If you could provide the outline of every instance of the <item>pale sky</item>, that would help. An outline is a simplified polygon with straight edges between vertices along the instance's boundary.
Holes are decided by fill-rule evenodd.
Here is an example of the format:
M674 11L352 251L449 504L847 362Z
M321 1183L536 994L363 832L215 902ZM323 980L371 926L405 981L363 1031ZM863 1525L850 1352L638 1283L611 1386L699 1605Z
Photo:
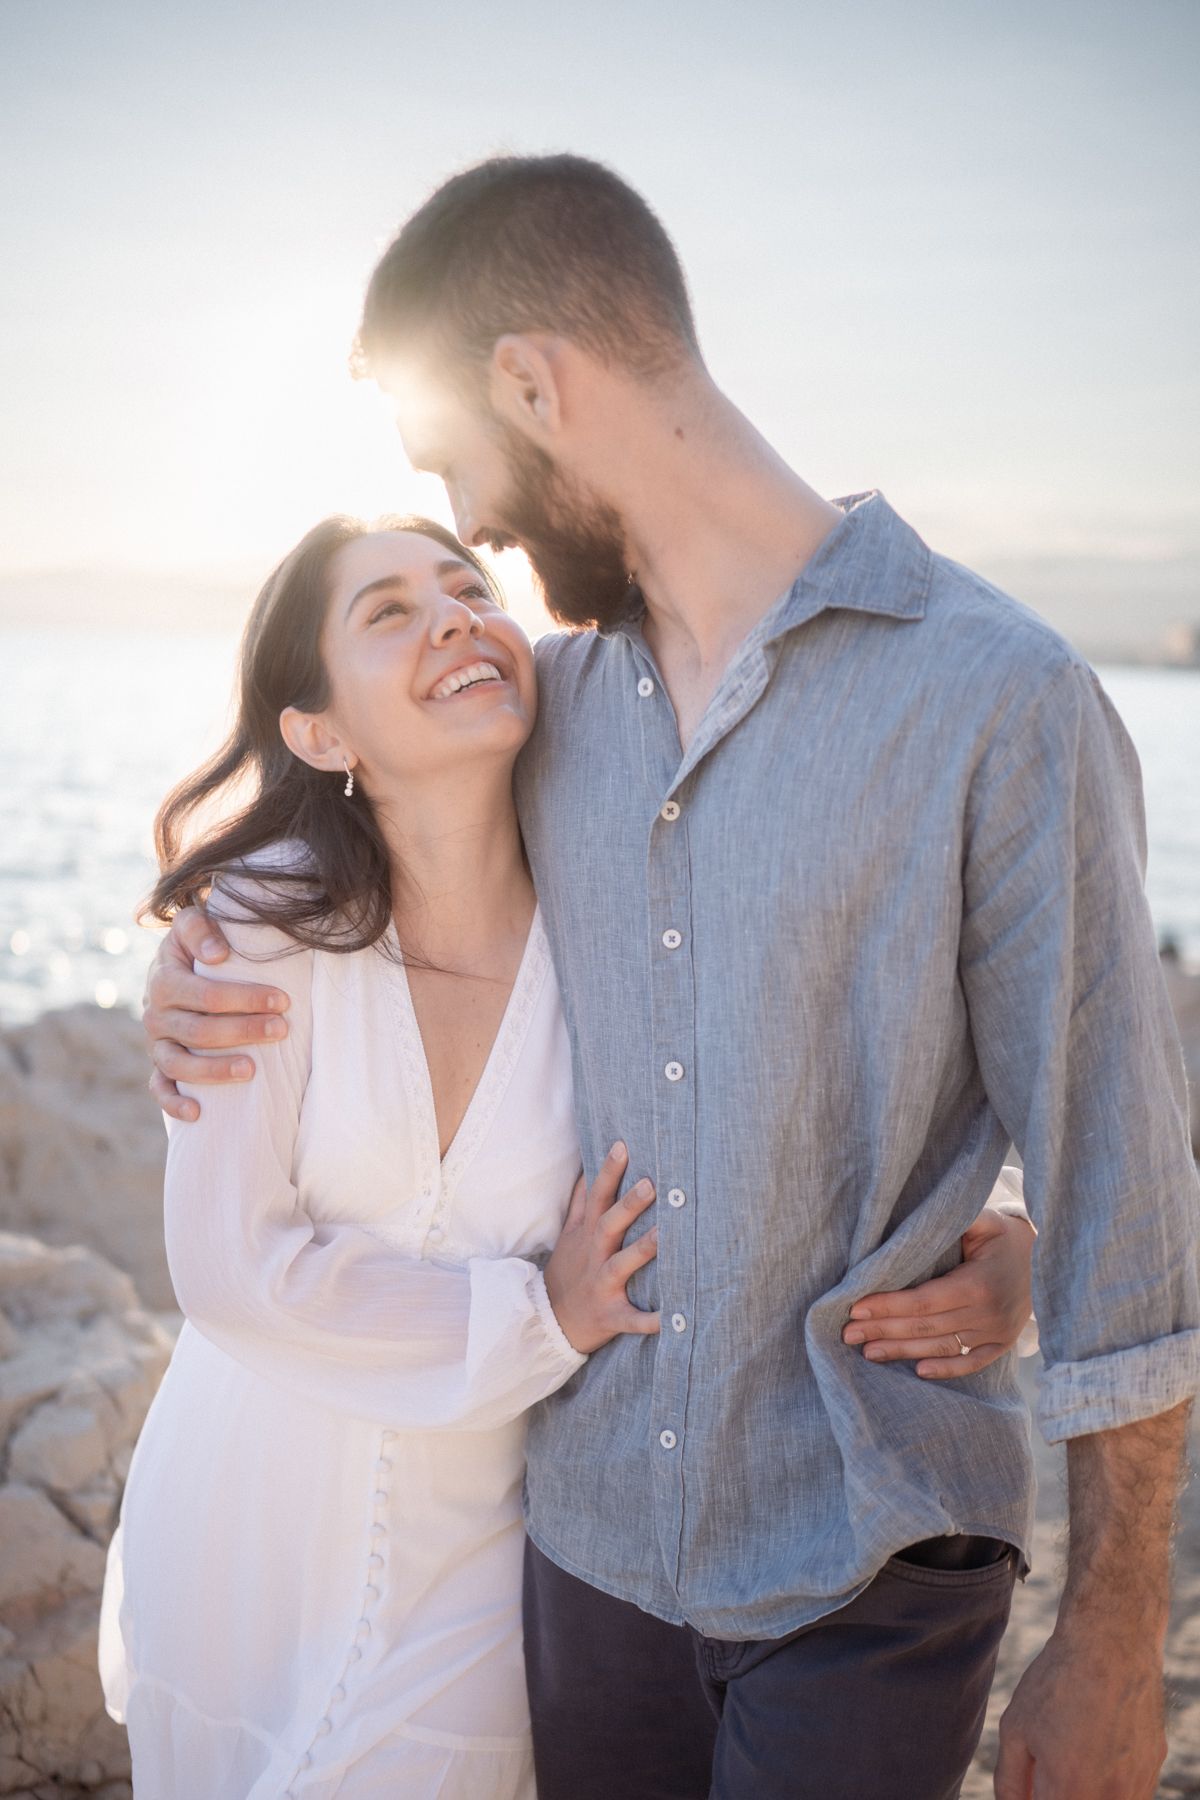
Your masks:
M857 4L514 0L435 6L365 0L0 0L0 575L66 569L258 577L324 512L437 504L437 484L413 481L380 396L345 373L364 278L393 230L445 174L498 149L571 149L610 162L650 199L681 248L712 372L807 479L829 494L878 485L938 548L965 558L1074 554L1152 561L1200 557L1197 509L1200 5L1194 0L863 0Z

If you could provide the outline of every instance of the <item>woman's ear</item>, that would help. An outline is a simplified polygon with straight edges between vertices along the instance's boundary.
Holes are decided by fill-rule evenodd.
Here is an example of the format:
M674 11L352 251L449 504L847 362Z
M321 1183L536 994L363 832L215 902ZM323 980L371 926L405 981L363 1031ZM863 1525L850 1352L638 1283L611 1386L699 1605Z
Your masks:
M284 742L294 755L316 769L335 772L346 766L352 769L357 763L357 755L332 727L327 715L323 713L306 713L290 705L281 712L279 726Z

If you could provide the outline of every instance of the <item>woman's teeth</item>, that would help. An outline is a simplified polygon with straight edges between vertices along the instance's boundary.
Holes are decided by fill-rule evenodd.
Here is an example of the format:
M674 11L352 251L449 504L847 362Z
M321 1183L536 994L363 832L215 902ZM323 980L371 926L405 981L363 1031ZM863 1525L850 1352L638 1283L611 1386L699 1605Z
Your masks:
M463 689L481 682L503 680L500 672L494 664L482 661L451 673L435 686L429 697L434 700L446 699Z

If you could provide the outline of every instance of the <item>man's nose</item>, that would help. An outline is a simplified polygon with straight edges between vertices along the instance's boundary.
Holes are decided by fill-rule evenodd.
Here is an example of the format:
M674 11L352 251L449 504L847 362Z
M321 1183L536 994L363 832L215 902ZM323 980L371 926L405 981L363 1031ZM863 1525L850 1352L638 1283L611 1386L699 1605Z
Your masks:
M469 502L453 485L448 483L447 491L455 521L456 534L463 544L473 547L483 540L484 535L479 520Z

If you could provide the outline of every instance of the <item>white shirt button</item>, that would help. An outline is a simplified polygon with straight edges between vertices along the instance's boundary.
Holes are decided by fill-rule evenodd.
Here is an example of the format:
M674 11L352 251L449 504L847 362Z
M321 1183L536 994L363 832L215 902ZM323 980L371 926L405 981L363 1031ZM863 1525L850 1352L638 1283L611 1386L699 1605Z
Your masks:
M386 1503L388 1498L386 1491L382 1490L377 1490L373 1495L373 1502L377 1505L381 1505Z
M440 1242L444 1236L444 1230L438 1226L431 1226L427 1234L429 1242Z
M332 1691L331 1700L335 1703L339 1703L345 1700L346 1696L346 1689L340 1684Z
M372 1585L367 1585L364 1590L364 1602L369 1605L374 1603L379 1598L380 1590L376 1587Z
M686 1202L686 1196L683 1190L676 1187L669 1190L667 1198L670 1206L677 1209L682 1207Z
M370 1623L364 1618L358 1622L355 1633L356 1641L362 1642L369 1638L371 1631Z
M317 1727L317 1735L321 1737L329 1735L332 1730L332 1723L330 1719L326 1717L321 1720Z
M669 950L674 950L682 945L682 935L677 929L669 929L662 934L662 943Z
M378 1538L386 1534L387 1527L380 1522L374 1522L370 1528L370 1535L374 1538Z
M389 1459L381 1457L375 1462L375 1470L379 1473L385 1473L390 1471L392 1467L392 1463Z
M667 800L660 810L660 815L663 820L670 822L676 821L680 817L681 809L679 803L673 800Z
M678 1082L683 1078L684 1074L683 1066L678 1061L672 1061L667 1064L664 1071L667 1079L672 1082Z
M372 1569L382 1568L384 1565L384 1559L381 1555L373 1554L368 1559L368 1567Z
M686 1328L687 1323L686 1318L682 1313L677 1312L672 1315L671 1322L673 1330L678 1333L682 1333Z
M671 1450L676 1446L677 1440L675 1433L668 1429L660 1433L659 1441L661 1446L667 1450Z
M356 1647L352 1647L349 1653L347 1659L350 1664L356 1663L361 1660L362 1652Z
M640 697L650 697L654 692L655 684L651 678L644 676L638 681L637 687L637 691Z

